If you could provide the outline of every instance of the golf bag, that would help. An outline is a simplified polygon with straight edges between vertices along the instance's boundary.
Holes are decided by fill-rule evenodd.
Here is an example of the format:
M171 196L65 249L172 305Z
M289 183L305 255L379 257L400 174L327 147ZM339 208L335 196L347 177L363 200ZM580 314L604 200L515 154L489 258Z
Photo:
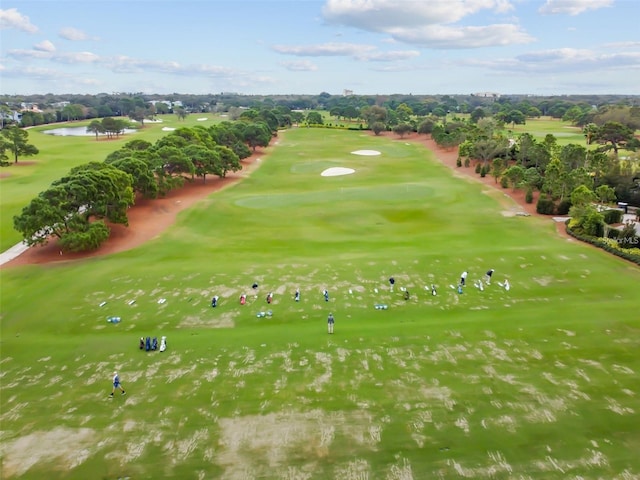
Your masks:
M154 337L152 341L152 345L151 349L154 351L158 349L158 341L157 337Z
M145 344L145 351L150 351L151 349L151 339L150 337L146 337Z
M162 336L160 346L160 352L164 352L166 350L167 346L166 340L166 336Z

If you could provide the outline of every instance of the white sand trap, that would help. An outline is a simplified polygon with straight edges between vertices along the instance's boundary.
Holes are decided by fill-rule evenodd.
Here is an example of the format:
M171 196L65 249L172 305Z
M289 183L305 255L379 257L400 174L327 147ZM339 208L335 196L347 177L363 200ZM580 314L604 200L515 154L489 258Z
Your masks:
M325 170L321 173L321 176L325 177L346 175L355 173L355 170L350 168L340 167L332 167Z
M381 155L381 152L373 150L359 150L351 152L352 154L366 156L374 156Z
M206 117L202 118L198 118L197 121L205 121L209 119Z
M173 131L176 129L172 127L164 127L163 126L162 131Z

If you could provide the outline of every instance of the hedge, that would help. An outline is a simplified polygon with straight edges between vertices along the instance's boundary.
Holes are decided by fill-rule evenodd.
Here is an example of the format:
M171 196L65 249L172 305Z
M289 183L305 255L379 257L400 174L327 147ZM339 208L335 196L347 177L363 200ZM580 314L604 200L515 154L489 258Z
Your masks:
M614 240L612 244L602 238L590 236L575 232L569 226L569 219L565 223L567 233L576 239L595 246L619 257L632 262L640 266L640 253L633 253L633 251L640 251L640 249L631 249L632 251L625 250L620 248Z

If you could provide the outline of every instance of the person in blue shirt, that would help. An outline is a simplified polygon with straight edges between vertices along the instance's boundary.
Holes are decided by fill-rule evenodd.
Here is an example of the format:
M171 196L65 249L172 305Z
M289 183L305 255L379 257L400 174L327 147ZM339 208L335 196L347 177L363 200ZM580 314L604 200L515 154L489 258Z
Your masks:
M126 393L121 383L117 372L113 372L113 388L110 397L113 397L116 389L120 389L121 391L121 395L125 395Z

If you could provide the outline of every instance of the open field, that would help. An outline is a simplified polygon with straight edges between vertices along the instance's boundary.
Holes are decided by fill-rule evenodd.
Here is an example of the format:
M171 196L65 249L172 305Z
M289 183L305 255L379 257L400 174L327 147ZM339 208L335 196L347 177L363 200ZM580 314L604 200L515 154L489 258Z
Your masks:
M69 171L73 167L93 161L103 161L107 155L133 139L143 139L152 143L168 133L161 128L175 128L199 125L208 126L226 119L224 117L210 115L192 114L181 120L175 115L158 115L162 123L145 123L144 128L134 133L124 135L116 139L108 140L101 136L98 141L94 136L81 137L48 135L41 132L63 127L78 127L88 125L91 121L73 122L40 126L29 129L29 143L35 145L41 152L36 156L20 158L18 164L0 169L0 173L8 177L0 179L0 251L4 251L19 242L22 238L13 228L13 217L36 196ZM202 122L197 119L207 117L207 121Z
M169 478L184 479L428 479L432 478L551 479L640 479L640 417L638 289L640 270L597 249L558 237L548 219L515 216L503 196L455 176L420 145L356 132L299 128L283 133L273 153L247 178L182 213L176 226L139 249L79 262L1 269L0 435L3 479ZM168 336L166 353L138 351L139 337ZM128 395L108 398L113 370L118 371ZM481 290L472 286L490 268L496 269L492 283ZM321 177L321 173L331 167L352 168L352 175ZM470 273L463 295L452 289L465 269ZM336 317L335 335L325 332L328 312ZM357 156L350 152L366 149L380 151L380 156ZM210 308L211 296L220 295L219 307ZM301 302L293 302L294 289L301 288ZM388 277L396 278L395 291L389 291ZM241 293L249 296L244 307L237 302ZM121 323L107 323L109 316L121 316ZM265 303L267 292L274 292L273 304ZM402 287L412 292L409 300L403 300ZM438 285L437 297L424 287ZM497 284L509 279L509 291ZM328 288L329 303L321 295Z
M572 125L571 123L547 117L539 118L528 118L525 125L508 126L508 130L517 135L524 133L529 133L538 141L543 141L546 135L551 133L555 136L559 145L566 145L571 143L587 147L585 138L581 128Z

